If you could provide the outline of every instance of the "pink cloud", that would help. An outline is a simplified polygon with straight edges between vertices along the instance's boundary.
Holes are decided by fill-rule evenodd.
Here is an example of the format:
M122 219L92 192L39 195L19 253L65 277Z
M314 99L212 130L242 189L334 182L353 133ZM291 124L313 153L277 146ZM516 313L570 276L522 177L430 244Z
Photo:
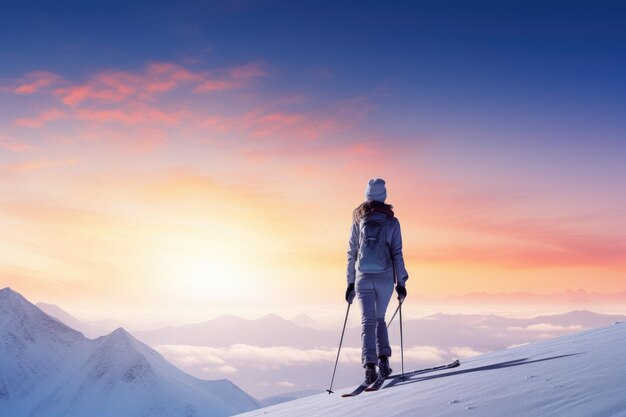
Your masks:
M481 221L479 225L483 231L499 236L503 236L537 245L533 250L527 250L519 260L522 266L549 265L571 266L576 265L594 265L598 266L617 265L626 266L626 242L622 236L597 236L575 232L575 226L567 225L569 219L560 219L553 222L548 222L540 220L525 220L502 222Z
M430 247L425 249L409 257L422 261L427 261L449 265L486 265L491 268L496 267L508 269L525 269L575 267L588 266L606 266L606 260L584 254L573 253L557 248L543 248L538 245L534 247L529 247L512 243L498 243L500 244L482 245L471 244L449 245L441 247Z
M344 150L344 153L348 155L357 156L372 156L381 155L382 153L381 149L370 143L360 142L348 145Z
M286 141L291 144L300 140L315 140L333 133L337 133L351 128L366 117L367 113L373 110L373 106L368 99L358 97L353 99L345 100L332 106L326 111L313 112L275 111L268 112L265 108L254 109L241 116L236 124L244 126L253 138L271 138L274 142Z
M19 142L0 136L0 148L4 149L11 152L20 153L30 151L35 149L35 147L29 144Z
M16 127L41 127L52 121L64 119L81 124L80 129L93 132L84 136L99 137L97 130L103 129L105 125L121 124L126 126L175 127L183 130L184 136L213 143L218 140L226 141L247 151L244 157L259 161L265 157L261 154L280 153L284 150L292 151L305 150L319 153L326 149L334 152L338 150L336 135L355 126L373 108L367 98L359 97L332 104L325 109L300 111L296 107L307 99L302 96L296 95L265 101L261 105L244 108L239 115L212 114L202 107L190 106L188 99L192 104L201 99L190 93L231 90L246 87L251 82L267 75L267 70L262 63L257 62L211 71L192 71L182 66L166 62L148 63L141 71L125 71L111 70L101 71L88 77L85 82L59 86L50 93L70 108L52 109L41 113L35 117L22 117L15 121ZM363 140L358 145L346 144L340 152L361 157L372 154L375 150ZM118 142L125 136L133 148L153 149L165 140L149 141L144 145L126 135L107 129L117 140L108 142ZM182 102L176 97L168 97L168 103L174 103L166 109L163 105L164 99L159 95L176 89L183 89L180 94L187 94L187 99Z
M36 71L28 73L21 77L8 83L8 86L1 87L0 91L4 90L10 92L17 94L33 94L47 87L63 82L62 78L56 74L44 71Z
M118 102L130 99L141 100L149 100L158 94L167 92L190 84L195 92L203 92L229 90L244 87L253 79L265 76L265 72L260 64L248 64L222 71L223 75L217 76L206 71L194 72L176 64L163 62L155 62L147 65L143 71L137 72L107 70L90 77L87 82L54 90L54 94L60 98L65 105L76 106L88 100L103 102Z
M236 80L245 81L249 81L254 79L264 77L268 75L263 64L259 63L250 63L238 67L232 68L229 72L231 78Z
M38 160L34 160L16 163L8 164L4 164L0 165L2 169L15 173L30 171L35 171L44 169L49 168L73 165L78 162L74 159L58 160L40 159Z
M143 72L132 72L107 70L92 76L86 83L58 89L53 92L67 105L75 106L87 100L110 102L119 102L131 98L143 100L151 98L155 94L166 92L181 86L186 83L200 83L204 77L204 73L194 73L180 66L169 63L150 63Z
M220 116L212 116L205 118L198 123L201 128L205 128L214 131L222 132L223 133L235 129L236 125L236 120L233 118L224 117Z
M284 142L293 142L316 139L326 133L339 130L340 126L333 117L317 116L312 113L279 111L267 112L263 109L259 108L247 112L241 115L232 117L212 116L202 119L198 122L198 126L211 132L228 133L237 133L251 139L267 139L272 143L278 145Z
M20 118L15 121L15 125L19 127L25 127L36 128L41 127L45 124L49 122L58 120L63 118L67 116L64 111L56 108L51 109L47 110L40 113L34 118Z
M536 218L528 214L530 198L517 190L486 187L460 181L432 181L423 179L433 175L425 170L422 176L398 185L401 191L403 206L413 208L409 221L416 232L421 229L444 231L447 236L444 243L433 242L408 254L409 258L445 265L481 265L485 267L516 270L547 268L571 268L582 267L624 270L626 266L626 242L624 228L614 228L610 234L599 230L595 224L607 222L617 225L626 224L623 213L603 214L567 217L541 210L540 205L535 208Z
M129 128L119 129L102 126L98 126L98 128L88 128L80 135L81 139L95 142L110 143L126 151L133 153L147 153L152 152L162 147L167 141L167 133L161 129L153 127L140 127L132 126Z
M326 134L342 130L346 127L333 115L316 114L308 112L277 111L267 112L263 109L255 109L250 111L230 122L230 126L236 126L244 130L251 138L256 139L265 138L270 139L272 143L279 144L284 141L291 143L303 140L312 140L317 139Z
M305 114L287 113L282 113L277 112L259 116L255 116L250 112L245 123L251 129L253 137L260 138L278 134L287 130L292 132L296 130L304 134L305 137L315 137L320 136L310 129L312 127L311 122L311 117Z
M75 114L77 119L91 122L102 123L109 123L114 122L129 125L148 124L171 125L177 124L180 120L180 115L166 112L146 106L140 105L132 105L124 108L100 110L98 109L78 109Z
M115 91L103 89L98 89L90 85L82 85L78 86L74 86L65 88L61 88L54 91L54 94L60 97L63 103L69 106L74 106L88 99L107 101L123 101L124 96Z
M216 91L220 91L236 89L245 87L250 82L256 79L267 76L267 72L265 70L263 65L259 63L250 63L238 67L232 68L226 72L226 75L219 77L210 77L195 87L194 92L201 93Z
M240 87L243 85L239 82L234 80L217 79L215 80L209 80L205 81L196 87L194 91L198 93L203 93L217 91L222 91L235 89Z
M166 91L187 82L201 82L204 76L204 73L194 73L180 66L170 63L151 63L147 69L147 73L152 77L152 81L156 81L155 85L148 84L149 86L148 90L157 91ZM165 81L166 85L160 84Z

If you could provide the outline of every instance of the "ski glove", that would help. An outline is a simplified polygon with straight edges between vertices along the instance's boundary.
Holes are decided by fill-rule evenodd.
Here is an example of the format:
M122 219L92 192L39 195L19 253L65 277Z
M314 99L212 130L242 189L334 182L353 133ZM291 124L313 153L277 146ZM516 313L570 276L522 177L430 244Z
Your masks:
M398 295L398 300L403 301L407 295L407 291L405 286L399 285L396 286L396 291Z
M350 304L352 304L353 300L354 299L356 294L355 291L355 285L354 283L350 283L347 288L346 291L345 297L346 301Z

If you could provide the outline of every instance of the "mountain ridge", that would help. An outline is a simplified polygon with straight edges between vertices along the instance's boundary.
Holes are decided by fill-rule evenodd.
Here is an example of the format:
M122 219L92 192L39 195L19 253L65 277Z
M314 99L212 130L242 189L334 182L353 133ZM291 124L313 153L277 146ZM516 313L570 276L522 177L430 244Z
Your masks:
M8 287L0 291L0 414L6 413L12 417L41 417L53 415L63 415L67 417L102 417L115 415L132 416L149 415L153 417L191 417L226 416L240 411L258 408L258 402L228 380L202 380L185 373L121 327L104 336L90 339L48 315L21 295Z

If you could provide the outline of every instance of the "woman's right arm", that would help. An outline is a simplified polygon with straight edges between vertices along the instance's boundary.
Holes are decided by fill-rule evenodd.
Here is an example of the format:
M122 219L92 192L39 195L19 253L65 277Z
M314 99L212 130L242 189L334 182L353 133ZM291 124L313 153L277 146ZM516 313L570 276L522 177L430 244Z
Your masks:
M353 222L352 224L349 241L347 255L347 283L350 284L355 282L355 272L356 274L355 265L358 248L358 235L359 231L357 222Z
M397 283L399 285L404 286L408 278L408 273L406 269L403 257L402 244L402 239L400 225L399 221L396 219L395 226L392 232L391 245L390 245L392 260L393 260Z

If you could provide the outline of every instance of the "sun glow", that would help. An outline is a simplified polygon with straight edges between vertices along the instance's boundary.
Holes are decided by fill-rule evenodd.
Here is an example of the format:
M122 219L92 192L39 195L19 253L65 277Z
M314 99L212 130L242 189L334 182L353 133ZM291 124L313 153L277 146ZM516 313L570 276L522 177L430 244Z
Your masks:
M224 301L236 299L253 299L256 292L255 280L250 278L254 276L252 269L245 264L229 256L205 255L195 256L178 256L170 262L168 274L168 282L172 289L185 297L215 301Z
M226 241L220 237L211 236L199 232L186 234L162 234L151 242L159 247L150 255L154 262L150 265L151 272L166 291L190 299L212 301L216 302L237 299L253 299L258 292L259 273L254 261L248 254L253 243L248 239L243 238L237 241Z

